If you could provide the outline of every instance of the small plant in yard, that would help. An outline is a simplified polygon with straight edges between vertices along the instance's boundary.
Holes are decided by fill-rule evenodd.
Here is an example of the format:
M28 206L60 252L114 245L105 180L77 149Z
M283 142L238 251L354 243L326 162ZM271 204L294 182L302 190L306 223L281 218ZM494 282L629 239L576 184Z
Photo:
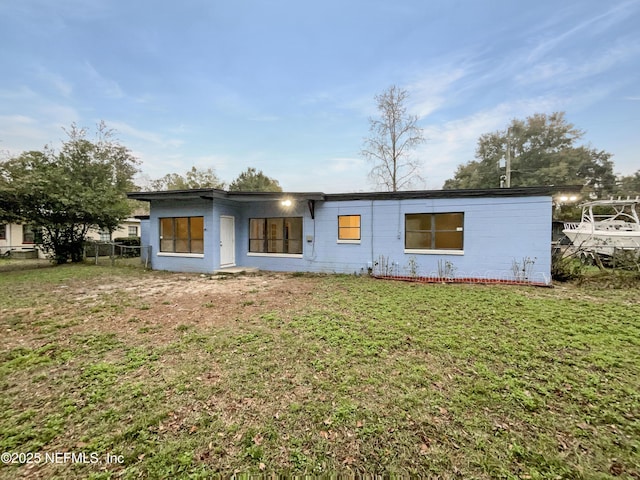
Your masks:
M536 261L536 258L525 257L520 261L513 259L512 262L512 270L513 276L516 281L529 281L533 267Z
M388 257L381 254L374 263L373 271L374 275L385 276L395 276L398 272L397 263L393 261Z
M418 264L415 256L410 256L408 262L406 269L407 272L410 277L414 278L418 277L418 272L419 266Z
M552 279L558 281L563 282L582 279L584 275L584 264L574 255L565 255L563 251L557 250L552 253L551 271Z
M445 279L454 279L457 268L451 261L439 259L438 262L438 278Z

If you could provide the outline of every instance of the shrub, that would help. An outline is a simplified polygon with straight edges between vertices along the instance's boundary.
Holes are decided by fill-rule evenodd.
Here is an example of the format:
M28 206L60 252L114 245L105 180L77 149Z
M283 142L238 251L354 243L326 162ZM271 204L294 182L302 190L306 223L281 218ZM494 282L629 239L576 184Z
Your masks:
M114 243L123 245L124 246L137 246L137 247L141 246L141 241L140 237L118 237L113 240Z
M141 242L140 237L119 237L114 239L114 243L118 245L117 249L120 256L127 258L136 257L140 257L140 250Z
M581 280L584 275L584 264L574 255L565 256L561 250L555 250L552 255L551 270L552 279L557 281L564 282L574 280Z
M640 274L640 253L636 250L629 250L615 249L614 253L609 262L608 262L613 269L628 270Z

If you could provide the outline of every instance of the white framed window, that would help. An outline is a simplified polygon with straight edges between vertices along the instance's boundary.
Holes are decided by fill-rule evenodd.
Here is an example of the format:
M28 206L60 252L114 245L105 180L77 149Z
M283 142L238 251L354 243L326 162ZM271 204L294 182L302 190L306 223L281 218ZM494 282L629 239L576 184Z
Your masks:
M160 218L160 252L193 254L204 254L204 217L167 217L165 218Z
M338 215L338 243L360 243L361 237L361 215Z
M414 213L405 215L405 250L414 253L446 253L459 254L463 253L464 241L464 214L460 212L452 212L450 213Z
M302 217L278 217L274 218L254 218L250 219L249 233L249 253L278 254L302 254Z

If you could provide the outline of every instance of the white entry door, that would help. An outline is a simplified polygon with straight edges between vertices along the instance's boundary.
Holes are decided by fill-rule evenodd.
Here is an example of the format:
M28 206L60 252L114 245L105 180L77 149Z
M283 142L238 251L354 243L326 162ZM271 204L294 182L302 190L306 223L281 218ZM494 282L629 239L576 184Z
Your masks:
M224 267L235 266L235 220L233 216L220 216L220 267Z

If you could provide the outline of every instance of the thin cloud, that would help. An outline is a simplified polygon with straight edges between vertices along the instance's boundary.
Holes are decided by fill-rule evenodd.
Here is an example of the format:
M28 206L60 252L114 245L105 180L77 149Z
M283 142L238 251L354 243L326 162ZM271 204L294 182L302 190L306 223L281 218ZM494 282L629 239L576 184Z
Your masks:
M71 107L46 101L37 96L31 101L36 103L31 105L27 115L0 115L0 140L4 141L11 140L11 146L3 147L15 154L30 150L41 150L46 144L55 147L65 138L63 127L67 127L73 123L78 121L80 117L77 111Z
M37 76L53 87L56 90L64 97L69 97L73 91L73 85L60 75L50 71L45 68L39 65L36 70L37 72Z
M410 93L411 99L412 109L419 118L427 117L446 103L448 96L459 81L467 76L467 72L461 67L447 68L446 66L437 70L422 74L420 79L408 85L407 89Z
M104 96L111 98L122 98L125 96L121 88L117 82L104 76L97 71L90 62L84 62L84 70L90 79L101 91Z
M274 122L280 120L280 117L275 115L270 115L266 114L264 115L259 115L253 116L249 118L250 121L259 122Z
M527 58L528 63L534 63L548 54L573 37L586 31L593 35L612 28L629 17L633 10L637 10L639 3L636 1L630 1L615 6L604 12L589 18L579 23L573 27L561 33L543 40L531 51ZM564 25L567 21L567 18L559 19Z
M327 172L334 173L338 173L338 174L347 172L356 171L362 169L365 164L365 160L361 158L345 157L340 157L338 158L332 158L327 161L323 166L322 172L327 173Z
M539 83L544 84L565 85L607 72L619 65L626 62L640 54L640 42L626 40L590 59L579 63L563 58L548 62L539 63L522 73L516 76L516 81L521 84L528 85Z
M106 121L106 124L110 127L116 130L117 134L122 134L135 139L140 140L158 147L167 148L176 148L181 146L184 142L181 140L173 138L165 138L163 135L156 132L141 130L123 122L111 121Z
M22 100L29 100L36 99L38 96L34 90L22 84L20 87L12 89L0 89L0 98L11 100L21 99Z

